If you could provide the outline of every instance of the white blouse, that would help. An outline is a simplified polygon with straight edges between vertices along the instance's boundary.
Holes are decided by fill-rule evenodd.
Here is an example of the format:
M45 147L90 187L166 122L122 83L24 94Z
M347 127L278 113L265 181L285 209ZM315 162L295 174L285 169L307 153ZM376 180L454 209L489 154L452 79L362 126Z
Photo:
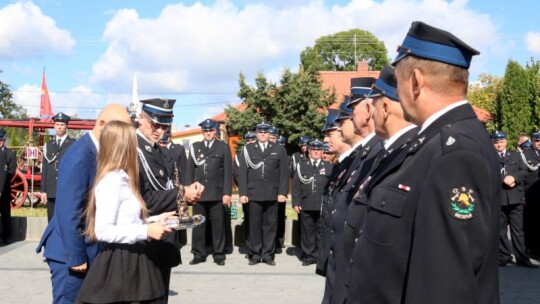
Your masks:
M96 212L95 219L95 233L98 240L103 242L112 243L127 243L131 244L143 240L147 240L147 226L140 217L142 207L137 199L131 190L128 182L129 178L126 172L122 170L110 172L98 183L95 189Z

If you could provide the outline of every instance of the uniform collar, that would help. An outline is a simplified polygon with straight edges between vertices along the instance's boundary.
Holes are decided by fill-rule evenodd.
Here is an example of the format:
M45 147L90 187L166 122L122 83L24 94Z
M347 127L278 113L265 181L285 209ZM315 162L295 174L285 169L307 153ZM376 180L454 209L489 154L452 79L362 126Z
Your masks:
M416 126L417 125L411 124L407 126L398 131L393 135L385 141L384 145L384 149L387 150L388 150L391 145L399 138L405 133L412 129L416 127Z
M463 101L456 102L449 105L438 111L433 114L427 119L425 121L422 125L420 131L417 133L420 134L435 121L443 115L453 109L457 107L462 105L467 104L467 100L461 100Z

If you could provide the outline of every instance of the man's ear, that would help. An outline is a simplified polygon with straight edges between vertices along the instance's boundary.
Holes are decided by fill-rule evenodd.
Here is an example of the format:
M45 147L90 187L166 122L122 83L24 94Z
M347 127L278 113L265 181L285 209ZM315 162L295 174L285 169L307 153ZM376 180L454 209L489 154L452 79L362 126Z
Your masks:
M425 85L426 84L425 82L426 80L422 71L418 69L414 69L411 78L412 91L415 97L419 96L421 91Z

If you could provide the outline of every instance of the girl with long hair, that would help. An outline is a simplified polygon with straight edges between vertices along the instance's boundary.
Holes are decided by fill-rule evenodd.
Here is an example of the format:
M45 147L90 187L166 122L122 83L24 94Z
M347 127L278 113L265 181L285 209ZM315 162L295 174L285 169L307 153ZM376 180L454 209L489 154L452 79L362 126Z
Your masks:
M166 291L161 274L152 253L148 249L146 241L151 239L158 240L171 230L161 223L162 220L175 215L172 211L148 218L146 206L139 191L138 179L137 140L135 130L130 124L119 121L110 121L104 128L100 137L96 177L84 214L86 221L85 235L90 241L101 242L102 247L87 275L79 294L79 303L166 303Z

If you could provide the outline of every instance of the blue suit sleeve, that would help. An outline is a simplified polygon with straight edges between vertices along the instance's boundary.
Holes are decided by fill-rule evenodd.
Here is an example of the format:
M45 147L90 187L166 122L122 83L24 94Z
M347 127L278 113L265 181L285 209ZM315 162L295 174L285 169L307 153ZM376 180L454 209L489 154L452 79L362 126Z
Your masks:
M87 194L92 179L95 174L95 160L91 154L81 153L71 153L64 156L60 162L58 177L57 195L55 209L59 231L63 241L64 253L66 260L66 264L70 267L78 266L88 261L85 240L82 234L85 225L84 220L81 215L86 204Z

